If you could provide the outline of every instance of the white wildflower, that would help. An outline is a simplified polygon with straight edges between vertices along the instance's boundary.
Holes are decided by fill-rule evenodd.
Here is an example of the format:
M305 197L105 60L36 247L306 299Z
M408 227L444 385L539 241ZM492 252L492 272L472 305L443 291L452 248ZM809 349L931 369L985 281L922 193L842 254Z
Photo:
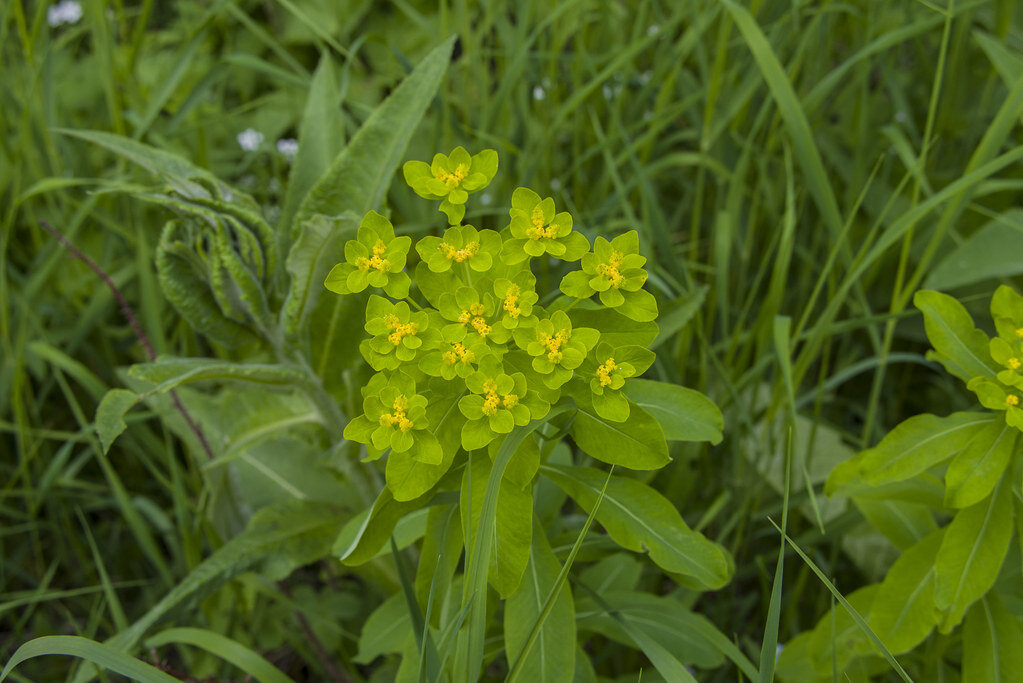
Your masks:
M47 22L50 27L56 27L66 24L75 24L83 17L83 11L80 3L75 0L61 0L63 1L49 7L47 11Z
M246 151L254 151L258 149L265 138L262 133L252 128L248 128L237 135L236 139L241 148Z
M546 93L543 87L539 86L535 86L533 90L533 98L538 101L545 99Z
M298 150L298 141L293 138L282 138L277 141L276 146L279 153L289 161L293 161Z

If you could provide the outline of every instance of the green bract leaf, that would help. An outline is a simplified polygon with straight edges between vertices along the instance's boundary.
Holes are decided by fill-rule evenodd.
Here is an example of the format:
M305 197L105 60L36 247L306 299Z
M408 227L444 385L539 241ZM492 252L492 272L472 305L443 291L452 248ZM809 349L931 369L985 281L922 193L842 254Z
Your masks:
M664 435L657 421L648 412L631 403L629 419L622 423L609 421L599 416L593 406L589 386L574 382L566 385L565 392L576 401L578 411L571 427L571 433L578 446L588 455L604 462L638 470L658 469L670 462Z
M578 260L590 249L586 237L572 229L573 219L568 212L556 212L553 198L542 199L533 191L519 186L513 193L509 229L511 237L505 241L501 257L504 262L510 264L519 263L529 258L538 257L546 253L553 257L568 261Z
M406 183L421 197L433 200L444 200L439 209L447 215L452 225L457 225L464 216L465 209L464 205L469 195L486 187L496 174L498 166L498 156L496 151L488 149L471 156L463 147L456 147L449 155L435 154L431 165L421 161L408 161L403 167L403 172Z
M617 543L636 552L649 552L651 560L666 571L691 577L710 590L719 588L727 583L734 569L731 557L725 549L689 528L673 505L657 491L634 479L612 476L596 515L597 520ZM542 465L541 472L569 494L588 512L594 505L607 478L605 474L593 468Z
M985 426L951 462L946 472L945 479L946 486L945 503L948 507L959 508L968 507L977 503L989 495L1000 479L1014 450L1019 432L1007 424L999 421Z
M666 439L681 441L706 441L717 445L722 440L723 418L719 408L707 397L698 391L677 385L640 379L635 379L628 382L624 390L629 399L652 415L662 427Z
M401 299L408 295L410 280L404 271L408 251L411 245L411 238L404 236L395 237L393 226L388 219L374 211L370 211L364 217L358 229L357 239L347 241L344 248L345 262L334 265L323 283L328 290L340 294L360 292L370 286L384 289L390 296Z
M997 370L989 355L987 335L975 327L969 314L963 306L952 297L935 291L921 290L914 295L914 305L923 312L926 332L934 348L927 356L938 361L952 374L967 382L976 376L993 376Z

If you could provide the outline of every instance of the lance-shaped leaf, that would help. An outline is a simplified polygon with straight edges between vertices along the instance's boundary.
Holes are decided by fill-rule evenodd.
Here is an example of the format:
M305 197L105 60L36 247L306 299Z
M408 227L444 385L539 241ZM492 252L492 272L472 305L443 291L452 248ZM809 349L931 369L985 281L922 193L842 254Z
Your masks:
M654 489L634 479L612 476L595 517L619 545L636 552L648 552L652 561L666 571L692 577L708 589L720 588L728 582L734 569L731 557L725 549L697 532L690 529L670 501ZM566 492L588 511L595 503L607 477L604 473L592 468L543 465L540 471Z
M994 683L1007 683L1018 680L1023 672L1023 648L1019 647L1023 640L1023 629L1014 615L1006 609L996 593L992 593L974 604L966 615L963 631L963 650L962 681L988 681Z
M600 417L593 408L589 387L572 382L565 386L566 391L576 402L578 410L571 428L571 433L577 444L585 453L601 461L637 470L658 469L670 462L664 435L658 422L647 412L635 404L630 404L629 419L625 422L613 422Z
M987 413L959 412L942 418L929 414L918 415L905 420L888 433L877 446L862 452L834 469L828 479L824 490L831 496L841 487L862 482L871 486L878 486L911 478L943 462L963 449L979 431L994 422L995 417Z
M1013 528L1012 493L1006 479L993 495L970 507L960 510L948 527L935 561L935 606L944 614L938 629L947 634L959 624L970 605L990 589L998 575L1008 550Z
M113 442L126 428L124 414L140 401L140 396L131 390L115 388L105 394L97 409L95 422L97 434L100 440L104 453L108 451Z
M626 383L625 393L633 403L641 407L654 417L661 426L666 439L682 441L706 441L717 445L722 440L723 418L720 410L715 403L702 393L688 388L668 383L639 379L632 379Z
M928 290L920 290L914 296L914 305L923 312L927 336L935 349L927 356L938 361L953 375L965 381L978 376L994 376L999 369L992 360L988 351L989 340L986 334L976 328L968 312L957 300L945 294Z
M505 605L504 628L505 651L509 662L516 661L541 613L561 570L561 566L551 550L542 527L538 525L532 534L532 546L524 578L518 590L509 597ZM561 590L540 630L536 640L521 666L519 681L569 682L575 680L576 630L575 613L571 591Z
M1006 423L999 420L982 429L970 443L951 462L946 472L945 479L946 488L945 497L946 506L956 508L964 508L975 504L987 497L998 483L1007 465L1015 447L1019 431Z

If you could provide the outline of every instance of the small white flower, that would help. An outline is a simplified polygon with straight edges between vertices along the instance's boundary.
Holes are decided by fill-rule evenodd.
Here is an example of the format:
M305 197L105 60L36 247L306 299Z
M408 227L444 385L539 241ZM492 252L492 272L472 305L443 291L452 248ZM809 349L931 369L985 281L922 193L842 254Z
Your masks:
M533 98L538 101L545 99L546 93L543 87L539 86L535 86L533 90Z
M647 30L647 35L653 35L657 33L660 29L659 24L651 24Z
M550 179L550 186L552 190L556 192L561 189L561 181L555 177Z
M490 205L492 201L492 197L490 193L486 192L480 196L480 202L485 206Z
M612 86L605 83L602 88L605 99L610 100L615 96L615 92Z
M289 161L293 161L298 150L298 141L293 138L282 138L277 141L276 146L279 153Z
M252 128L248 128L237 135L236 139L241 148L246 151L254 151L258 149L265 138L262 133Z
M653 73L649 70L643 72L639 75L638 80L641 85L646 85L650 80Z
M83 11L79 2L75 0L61 0L61 2L50 6L47 11L47 22L50 27L56 27L66 24L73 24L78 22L83 16Z

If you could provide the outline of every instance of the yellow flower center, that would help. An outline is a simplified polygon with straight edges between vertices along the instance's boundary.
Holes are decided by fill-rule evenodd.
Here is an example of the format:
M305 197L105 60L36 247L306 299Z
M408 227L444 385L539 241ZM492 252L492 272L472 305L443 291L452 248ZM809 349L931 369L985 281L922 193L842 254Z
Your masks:
M475 317L471 319L471 324L476 331L481 337L485 337L492 331L492 327L488 325L483 317Z
M518 304L518 300L520 295L520 290L519 286L515 284L511 284L506 292L505 298L503 304L503 310L505 310L510 318L515 319L521 314L521 309Z
M469 167L465 164L459 164L454 171L450 173L442 170L435 177L444 182L446 186L450 189L457 187L466 176L468 173Z
M597 267L597 274L607 280L611 287L618 289L623 285L625 279L620 270L623 260L623 256L620 251L614 250L606 263L599 264Z
M470 363L474 361L475 357L473 352L465 347L462 343L455 343L451 345L451 349L443 354L443 358L448 365L452 365L458 362Z
M1019 369L1021 362L1018 358L1013 357L1008 360L1008 366L1013 370Z
M1023 328L1019 328L1015 330L1017 337L1022 338L1023 338Z
M518 404L518 396L514 394L506 394L503 398L499 395L496 382L491 379L484 381L483 388L485 393L483 406L481 410L484 415L493 416L502 405L508 410Z
M408 406L408 399L403 395L399 395L392 404L392 412L381 415L379 422L386 427L392 427L396 425L403 432L407 432L415 426L412 421L407 418L406 413Z
M459 315L457 322L464 324L468 323L470 319L470 312L463 309Z
M567 330L559 330L555 335L550 335L543 333L539 333L539 341L548 349L547 357L550 362L556 364L562 359L563 355L560 349L570 339L570 332Z
M607 359L604 363L597 368L596 373L599 382L602 387L609 386L612 382L612 374L617 368L613 357Z
M383 255L386 251L386 245L379 239L373 249L373 255L370 257L362 257L357 260L356 265L357 268L364 271L372 269L382 272L389 270L390 264L388 259L383 258Z
M387 328L393 331L388 336L388 340L395 346L399 345L404 337L417 334L419 328L417 322L401 323L397 315L389 314L384 317L384 322Z
M1017 396L1013 394L1009 394L1006 398L1006 406L1015 406L1019 404L1021 400Z
M479 241L471 241L462 248L458 249L451 245L445 242L441 242L438 248L445 256L448 259L460 263L478 254L479 250Z
M557 228L551 225L545 225L544 214L539 204L532 210L531 217L532 227L527 229L527 236L534 241L543 238L548 238L553 239L557 237Z

